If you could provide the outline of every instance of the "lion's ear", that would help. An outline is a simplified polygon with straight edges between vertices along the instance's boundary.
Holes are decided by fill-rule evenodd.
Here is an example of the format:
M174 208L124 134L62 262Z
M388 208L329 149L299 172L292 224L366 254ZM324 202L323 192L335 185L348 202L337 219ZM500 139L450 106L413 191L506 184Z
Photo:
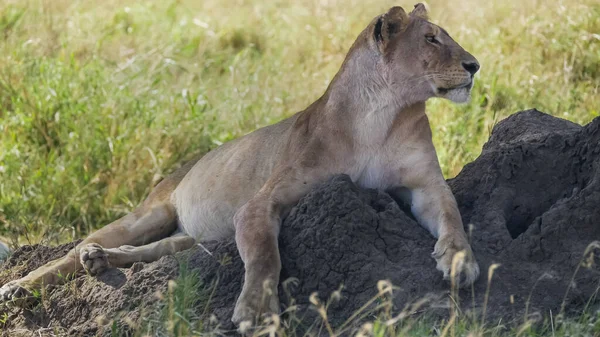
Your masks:
M378 18L373 31L374 37L380 49L384 50L391 37L395 34L402 32L407 26L409 21L409 17L402 7L397 6L391 8L388 12L382 15Z
M425 20L429 20L428 13L428 12L424 4L423 3L419 3L415 5L413 10L410 14L410 15L415 16L421 18Z

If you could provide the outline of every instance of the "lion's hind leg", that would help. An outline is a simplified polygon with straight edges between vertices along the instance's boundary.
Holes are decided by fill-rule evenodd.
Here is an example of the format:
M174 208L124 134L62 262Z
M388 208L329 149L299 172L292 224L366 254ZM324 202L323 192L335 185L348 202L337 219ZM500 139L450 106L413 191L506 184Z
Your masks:
M191 237L178 232L178 233L170 237L142 246L137 246L126 245L116 248L110 248L102 250L108 263L112 267L128 267L137 262L144 262L149 263L157 260L164 256L173 254L190 248L195 244L195 240Z
M196 163L197 159L187 163L160 182L153 190L141 206L132 212L93 233L75 248L62 258L52 261L33 271L24 277L4 285L0 289L0 304L9 302L18 303L18 298L31 297L31 291L47 285L59 284L69 275L76 273L85 267L92 273L98 273L107 267L110 262L105 250L121 247L126 245L137 246L143 246L167 238L177 230L177 217L175 208L170 201L171 195L183 178ZM190 242L191 238L170 238L166 241L155 246L158 252L164 252L186 246ZM115 263L119 266L120 260L115 257ZM151 255L146 251L145 257Z
M151 207L147 206L143 206L134 212L123 218L121 222L111 224L99 230L91 235L76 247L78 264L89 273L93 275L99 274L111 265L108 253L109 249L118 249L123 246L143 246L164 239L176 231L177 227L175 208L170 204L158 204Z
M157 203L153 205L146 204L131 213L93 233L81 243L62 258L52 261L37 269L20 279L7 283L0 288L0 303L10 303L16 306L22 306L28 304L32 299L31 292L45 286L63 283L65 279L84 268L92 274L100 273L110 265L105 249L117 248L125 245L140 246L166 238L176 230L177 226L175 210L171 204ZM175 241L176 248L180 247L179 240L170 240L156 247L168 252L170 241Z

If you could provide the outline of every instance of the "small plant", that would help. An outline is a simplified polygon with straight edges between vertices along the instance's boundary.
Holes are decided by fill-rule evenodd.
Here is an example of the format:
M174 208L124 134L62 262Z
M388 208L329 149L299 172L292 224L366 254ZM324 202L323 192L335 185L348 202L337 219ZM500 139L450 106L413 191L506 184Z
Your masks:
M145 333L152 335L183 336L191 336L196 334L208 327L210 323L210 318L201 316L202 312L205 311L205 306L209 301L210 288L205 286L202 282L198 274L198 270L191 270L186 262L182 262L180 266L178 279L168 282L166 293L159 292L154 295L159 301L156 305L142 309L142 321L137 323L140 327L139 331Z

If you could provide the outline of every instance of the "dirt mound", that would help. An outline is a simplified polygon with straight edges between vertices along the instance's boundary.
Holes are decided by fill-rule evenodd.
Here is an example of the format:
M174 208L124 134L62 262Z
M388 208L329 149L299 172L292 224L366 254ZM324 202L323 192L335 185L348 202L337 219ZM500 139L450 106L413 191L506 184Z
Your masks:
M598 272L592 262L576 271L589 244L600 236L600 117L584 127L532 110L516 113L496 126L480 157L449 182L458 202L465 224L473 224L473 249L482 269L482 277L474 286L474 300L470 290L461 291L460 298L466 309L477 311L481 309L487 285L487 268L494 263L502 264L493 277L487 312L491 318L522 319L528 301L529 312L558 313L563 305L569 313L582 310L598 286ZM345 176L336 176L304 197L285 220L280 234L280 245L283 268L282 280L293 276L301 281L289 291L302 311L309 307L308 295L316 291L323 300L343 283L342 298L330 308L332 322L340 322L375 295L377 280L387 279L401 288L395 294L395 306L401 309L408 302L435 293L442 304L448 302L448 285L435 269L435 262L430 256L435 240L386 193L358 188ZM204 284L211 292L210 311L227 327L243 279L243 266L233 242L205 244L210 254L200 247L147 264L138 263L129 269L112 269L96 278L83 276L64 286L55 287L44 296L43 304L32 311L9 311L3 332L13 336L51 327L72 335L87 335L97 333L99 316L111 318L118 313L134 322L143 314L142 310L157 301L156 291L166 292L168 280L176 278L183 263L187 269L198 270ZM65 253L73 245L65 245L53 249L39 246L20 248L0 269L0 285L17 277L49 260ZM284 306L289 303L286 292L280 289L280 296Z

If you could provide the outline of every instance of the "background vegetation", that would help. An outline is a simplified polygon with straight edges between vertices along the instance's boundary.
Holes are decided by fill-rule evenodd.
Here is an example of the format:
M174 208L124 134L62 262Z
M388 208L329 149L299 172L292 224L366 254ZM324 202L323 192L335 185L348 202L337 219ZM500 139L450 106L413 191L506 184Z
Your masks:
M301 110L322 94L356 36L373 17L398 3L411 10L413 3L382 0L202 0L115 0L93 1L67 0L0 0L0 223L0 235L20 238L20 242L59 241L78 237L113 220L137 205L147 194L153 181L164 175L187 158ZM482 65L471 103L458 106L446 101L432 100L428 106L440 160L446 177L454 177L464 164L476 158L495 123L513 112L531 107L584 124L599 114L600 58L600 4L597 0L559 1L524 0L494 1L461 0L457 2L429 1L432 20L446 28L456 40L477 57Z

